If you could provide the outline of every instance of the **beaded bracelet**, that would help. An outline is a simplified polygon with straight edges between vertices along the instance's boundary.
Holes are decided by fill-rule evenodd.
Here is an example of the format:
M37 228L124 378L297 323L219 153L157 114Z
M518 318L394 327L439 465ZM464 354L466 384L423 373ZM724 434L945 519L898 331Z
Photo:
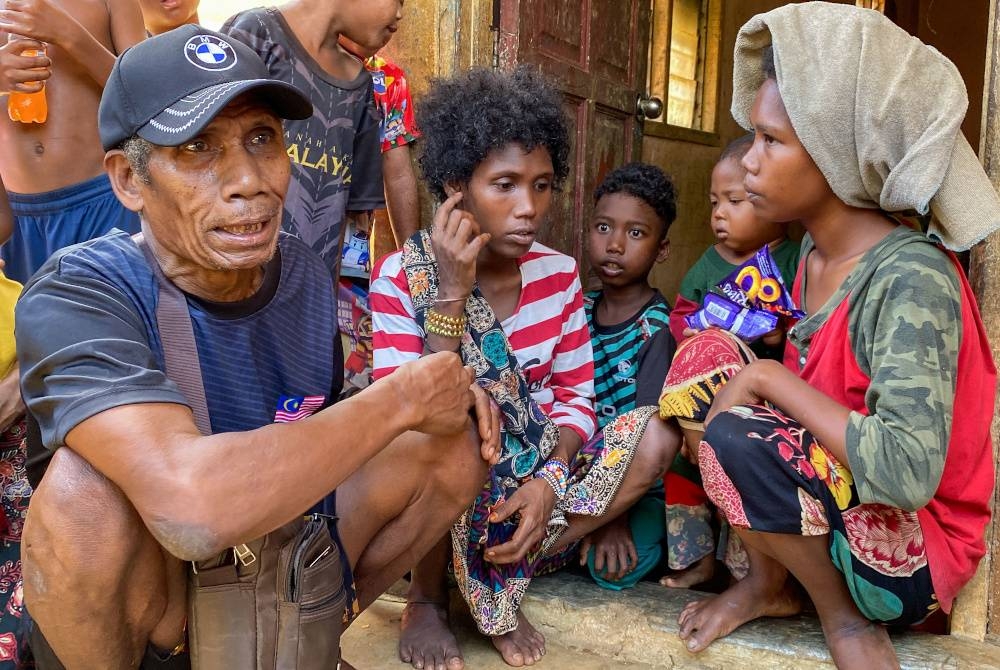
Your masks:
M424 329L427 333L449 338L459 338L464 334L467 321L466 316L455 317L442 314L432 308L427 310L425 317Z
M569 466L565 461L559 458L552 458L545 463L541 468L534 473L534 477L542 479L552 488L558 500L562 500L566 493L568 488Z

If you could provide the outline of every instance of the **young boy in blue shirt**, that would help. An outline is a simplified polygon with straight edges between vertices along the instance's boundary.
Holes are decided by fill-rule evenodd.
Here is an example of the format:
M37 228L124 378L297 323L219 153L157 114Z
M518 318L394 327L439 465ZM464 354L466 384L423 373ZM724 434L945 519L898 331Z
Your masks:
M670 307L661 293L649 285L648 275L654 264L665 261L669 251L668 230L676 215L676 190L669 177L654 165L631 163L609 173L595 191L595 209L588 233L589 262L602 282L602 290L587 294L585 304L594 355L596 407L600 429L621 414L645 405L656 405L676 346L669 329ZM630 510L586 538L581 547L581 564L586 563L594 579L602 586L616 590L631 587L659 563L666 527L663 488L657 485Z

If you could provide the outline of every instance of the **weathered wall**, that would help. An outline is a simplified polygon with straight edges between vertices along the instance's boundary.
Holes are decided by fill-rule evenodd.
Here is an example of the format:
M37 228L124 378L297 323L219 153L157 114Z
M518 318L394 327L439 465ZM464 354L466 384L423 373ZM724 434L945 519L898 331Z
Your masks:
M981 129L982 113L981 102L984 83L986 52L986 38L989 22L990 0L965 0L961 3L961 11L956 11L956 3L931 0L889 0L886 4L885 14L910 33L936 48L953 61L961 74L969 92L969 109L962 127L964 133L974 147L978 146Z
M383 52L406 70L417 110L420 96L427 91L431 81L476 66L492 66L493 34L490 30L492 19L492 0L421 0L405 4L400 29ZM432 215L432 201L421 180L420 194L422 225L429 226Z
M987 555L983 560L975 577L960 594L953 613L952 632L963 636L1000 642L1000 531L1000 521L996 513L1000 499L1000 489L995 493L993 521L987 529ZM997 13L997 0L991 0L987 32L985 79L986 83L981 109L983 122L981 142L979 146L981 160L995 188L1000 188L1000 89L1000 17ZM991 342L994 360L1000 360L1000 233L995 233L971 251L970 279L978 301L984 326ZM1000 411L995 411L992 432L996 463L1000 440Z

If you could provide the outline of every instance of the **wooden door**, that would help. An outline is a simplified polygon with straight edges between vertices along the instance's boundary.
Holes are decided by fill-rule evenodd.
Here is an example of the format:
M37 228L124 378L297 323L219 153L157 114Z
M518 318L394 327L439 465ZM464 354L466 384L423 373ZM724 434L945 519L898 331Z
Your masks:
M641 157L642 123L636 115L638 97L645 94L650 10L649 0L496 0L500 3L498 61L501 68L510 69L520 63L536 64L556 81L563 94L565 110L571 126L571 171L563 192L556 195L548 226L540 235L540 242L576 257L581 263L582 274L586 276L587 266L583 258L583 226L592 208L592 191L609 170Z

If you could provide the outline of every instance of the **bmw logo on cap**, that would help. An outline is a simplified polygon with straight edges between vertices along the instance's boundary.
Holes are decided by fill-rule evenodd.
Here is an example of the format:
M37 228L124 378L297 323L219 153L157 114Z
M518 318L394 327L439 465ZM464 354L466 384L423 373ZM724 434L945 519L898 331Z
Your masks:
M237 56L231 45L227 42L213 35L198 35L188 40L184 48L185 56L190 63L204 70L215 71L227 70L236 64Z

